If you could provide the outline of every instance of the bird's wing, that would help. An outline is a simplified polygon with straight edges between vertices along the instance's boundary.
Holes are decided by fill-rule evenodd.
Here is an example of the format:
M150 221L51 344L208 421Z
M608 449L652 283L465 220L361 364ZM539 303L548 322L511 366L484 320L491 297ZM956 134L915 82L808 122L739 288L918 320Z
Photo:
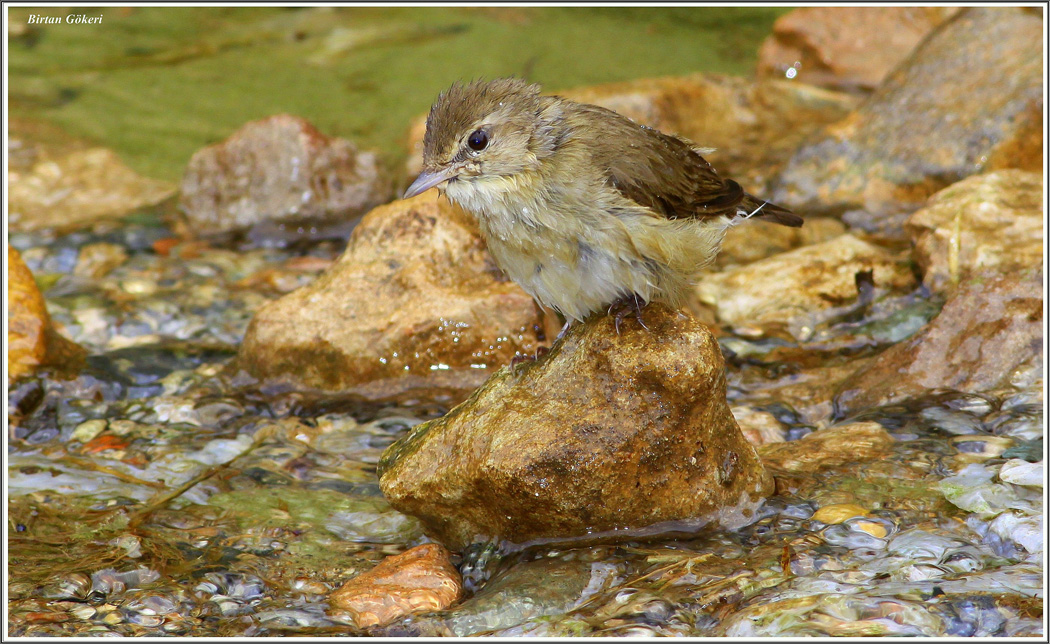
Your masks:
M787 225L800 226L801 218L780 207L760 201L745 192L737 182L719 176L712 166L702 157L691 142L638 124L614 112L595 106L582 106L596 125L590 130L602 133L592 143L598 151L602 166L607 168L607 182L626 198L647 208L656 214L671 219L745 216L751 214Z

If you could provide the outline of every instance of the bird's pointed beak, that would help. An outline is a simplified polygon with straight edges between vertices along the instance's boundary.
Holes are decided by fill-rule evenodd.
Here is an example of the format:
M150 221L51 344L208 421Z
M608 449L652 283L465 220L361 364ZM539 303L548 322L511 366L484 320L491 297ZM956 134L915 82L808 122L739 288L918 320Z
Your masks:
M453 167L447 167L434 170L423 170L419 175L406 190L403 196L404 199L411 198L454 177L457 173Z

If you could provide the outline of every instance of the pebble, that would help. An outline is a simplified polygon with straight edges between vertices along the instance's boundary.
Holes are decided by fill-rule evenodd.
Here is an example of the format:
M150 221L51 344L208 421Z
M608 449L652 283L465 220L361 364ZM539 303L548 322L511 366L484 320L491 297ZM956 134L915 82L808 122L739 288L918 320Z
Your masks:
M355 577L329 596L329 603L333 610L345 611L356 625L362 628L387 624L410 613L444 610L460 597L462 585L460 575L450 562L450 553L439 544L433 543L415 547L401 554L387 558L373 569Z
M1003 437L977 434L975 435L955 436L950 441L961 453L974 456L975 462L984 459L997 457L1016 443L1013 439Z
M1043 462L1031 463L1018 459L1013 459L1003 464L999 472L999 477L1003 482L1032 487L1044 487L1044 466Z
M94 607L86 605L72 607L69 612L79 619L88 620L96 615L97 611Z
M133 613L128 615L126 619L130 623L141 626L152 627L160 626L165 621L163 617L155 615L148 615L140 613Z
M868 510L860 506L853 504L834 504L822 507L815 512L812 516L813 520L828 524L839 524L850 518L860 516L864 516L868 514Z
M889 531L885 525L876 522L868 521L858 521L854 523L856 529L861 530L879 539L884 539L889 533Z

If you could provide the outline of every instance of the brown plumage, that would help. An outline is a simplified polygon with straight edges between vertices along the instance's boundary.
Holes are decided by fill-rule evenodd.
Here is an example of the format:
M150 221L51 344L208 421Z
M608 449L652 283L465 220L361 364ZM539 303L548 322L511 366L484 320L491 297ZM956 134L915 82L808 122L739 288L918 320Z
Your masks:
M482 234L500 267L540 302L563 313L570 322L626 298L646 302L656 299L678 304L716 253L727 227L752 216L796 227L803 223L799 216L749 195L735 181L719 176L691 142L641 125L605 108L540 94L539 87L515 78L454 85L438 97L430 111L424 143L424 170L406 193L406 198L436 185L477 217Z

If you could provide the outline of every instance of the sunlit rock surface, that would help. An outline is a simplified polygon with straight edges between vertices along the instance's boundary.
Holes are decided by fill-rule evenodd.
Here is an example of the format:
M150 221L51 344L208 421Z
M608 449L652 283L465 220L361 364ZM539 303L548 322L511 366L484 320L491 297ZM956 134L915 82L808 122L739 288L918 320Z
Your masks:
M846 119L829 127L824 138L799 149L781 174L771 198L781 205L803 212L847 213L849 222L870 230L899 231L900 219L922 205L929 195L969 175L996 168L1042 169L1042 143L1043 75L1041 49L1031 44L1040 41L1043 25L1038 15L1016 8L972 8L961 11L924 41L907 61L890 74L869 99Z
M764 464L777 470L796 473L812 473L850 463L869 461L886 456L894 439L876 422L858 422L817 430L796 441L784 442L762 446L759 451Z
M783 424L778 421L774 415L768 412L745 406L733 406L731 411L746 439L753 445L757 447L768 444L781 442L785 441Z
M770 481L738 428L725 399L724 363L716 341L704 326L661 305L651 305L643 311L648 331L626 318L617 337L612 317L604 316L574 327L549 355L536 362L500 370L468 400L441 418L419 426L385 453L380 465L382 490L395 508L419 518L434 536L456 550L478 540L503 540L515 543L592 536L674 522L663 530L696 528L708 521L731 527L743 525L769 490Z
M803 246L822 243L840 236L846 232L846 226L839 220L828 217L807 217L803 226L797 228L757 219L751 219L733 226L727 230L721 249L713 264L720 269L734 268Z
M703 276L697 288L701 302L715 307L719 320L733 325L748 326L781 325L791 327L794 333L803 333L802 327L811 326L819 321L821 312L856 300L858 293L856 278L857 272L872 271L875 288L896 291L910 289L916 283L907 263L890 251L847 234L825 242L778 254L742 267Z
M34 156L32 165L21 168L14 162L8 174L8 222L12 231L29 231L45 229L68 231L86 227L99 221L117 219L141 208L155 205L174 194L174 187L166 182L140 176L126 165L113 151L103 148L89 148L70 151L53 156Z
M52 326L44 298L36 284L32 274L21 258L17 250L8 245L7 304L8 308L7 353L8 376L9 382L31 373L44 364L73 363L83 356L83 349L57 333Z
M459 598L462 592L460 575L450 560L450 553L440 545L431 543L422 545L385 559L374 568L355 577L330 595L329 600L333 616L347 619L361 629L384 625L411 613L440 611L447 608Z
M1016 369L1042 356L1044 333L1042 275L1038 270L1023 275L1003 277L979 277L963 284L947 302L939 315L914 337L889 348L843 383L834 401L839 415L905 400L939 390L970 392L987 391L1000 384Z
M959 281L982 272L1012 274L1029 269L1039 269L1043 264L1043 229L1045 218L1042 175L1018 170L1004 170L984 175L974 176L959 182L935 194L926 206L908 219L905 226L915 245L913 254L924 275L924 284L933 291L945 291Z
M773 78L793 78L800 82L841 90L872 90L937 26L959 10L952 7L855 7L844 11L842 7L803 7L780 17L774 24L773 33L764 40L759 50L758 75Z
M371 211L355 229L346 252L314 282L264 306L253 318L239 352L238 365L254 377L299 388L358 393L370 397L391 396L414 388L455 389L460 398L518 353L531 354L539 347L541 318L531 298L515 284L505 280L497 270L470 217L431 190L411 200L398 201Z
M312 225L350 219L387 200L390 196L391 186L374 153L360 151L350 141L326 136L301 117L281 114L246 124L224 141L199 150L190 160L181 185L180 207L188 221L187 232L193 236L205 236L247 229L266 222L293 225Z

